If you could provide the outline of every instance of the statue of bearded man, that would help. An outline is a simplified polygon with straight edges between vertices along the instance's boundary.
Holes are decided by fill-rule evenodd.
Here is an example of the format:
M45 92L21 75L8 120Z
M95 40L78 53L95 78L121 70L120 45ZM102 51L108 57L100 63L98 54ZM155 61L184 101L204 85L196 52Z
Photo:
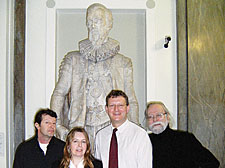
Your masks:
M120 45L118 41L108 37L109 32L111 29L113 24L113 20L111 11L101 4L95 3L88 7L86 15L86 23L88 30L88 38L79 42L79 51L73 51L68 53L64 58L61 64L59 72L59 78L51 98L50 108L58 114L57 127L57 135L60 139L65 140L67 134L70 129L76 126L80 126L85 127L86 131L88 132L91 144L93 144L96 132L103 127L111 123L105 109L105 99L108 93L113 89L123 90L128 95L130 104L130 111L128 115L128 118L139 125L138 105L133 86L133 71L131 59L119 54Z

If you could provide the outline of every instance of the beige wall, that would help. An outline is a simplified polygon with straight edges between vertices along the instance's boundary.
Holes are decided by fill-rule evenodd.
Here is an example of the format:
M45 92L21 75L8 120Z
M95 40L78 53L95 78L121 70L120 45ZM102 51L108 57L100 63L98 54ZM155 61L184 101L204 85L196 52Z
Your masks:
M1 48L0 53L0 60L1 64L0 69L0 94L0 111L1 111L0 115L1 119L0 126L0 161L1 165L6 166L6 159L5 161L6 153L6 120L3 119L7 117L6 116L5 112L7 108L6 105L6 96L7 88L5 84L6 80L6 64L7 60L6 53L6 44L5 42L7 39L6 33L7 31L5 26L7 21L6 19L7 17L6 13L7 7L6 2L2 1L0 1L0 19L2 24L0 26L0 44Z
M13 139L11 139L10 133L12 134L9 130L13 123L12 117L13 105L13 95L12 97L13 91L13 41L14 33L13 26L9 26L14 24L13 23L13 11L14 13L13 6L13 1L9 0L1 0L0 3L0 22L1 20L0 29L0 64L1 62L0 71L0 120L1 118L0 127L0 163L1 167L10 167L10 162L13 158L12 159L13 156L9 154L14 152L13 151Z

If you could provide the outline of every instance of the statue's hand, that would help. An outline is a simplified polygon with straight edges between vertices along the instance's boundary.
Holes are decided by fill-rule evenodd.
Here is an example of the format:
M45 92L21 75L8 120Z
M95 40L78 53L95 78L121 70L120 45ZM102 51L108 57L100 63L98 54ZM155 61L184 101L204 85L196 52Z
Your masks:
M66 138L69 132L69 131L70 130L65 127L61 125L58 125L56 129L56 136L60 139L64 141L66 141Z

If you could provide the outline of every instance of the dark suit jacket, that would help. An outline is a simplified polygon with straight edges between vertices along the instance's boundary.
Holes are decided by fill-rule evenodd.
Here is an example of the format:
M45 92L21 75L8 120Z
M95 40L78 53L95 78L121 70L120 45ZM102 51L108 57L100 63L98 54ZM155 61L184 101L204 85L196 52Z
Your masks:
M94 168L103 168L102 161L96 159L95 158L92 162L94 166Z
M193 134L186 132L179 131L170 129L168 126L165 131L160 134L156 135L157 134L149 134L149 136L151 140L153 148L153 168L200 168L198 167L205 168L217 168L219 167L219 163L218 161L209 150L202 146L200 142L197 140Z

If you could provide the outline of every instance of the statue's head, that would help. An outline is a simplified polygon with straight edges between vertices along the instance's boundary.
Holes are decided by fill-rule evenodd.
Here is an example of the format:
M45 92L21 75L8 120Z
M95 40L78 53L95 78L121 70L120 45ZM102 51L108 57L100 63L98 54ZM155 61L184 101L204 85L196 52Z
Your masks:
M86 17L86 24L88 29L88 33L89 39L92 43L93 45L97 47L104 43L107 39L107 37L113 25L113 19L111 11L108 9L103 5L98 3L94 3L88 7Z

